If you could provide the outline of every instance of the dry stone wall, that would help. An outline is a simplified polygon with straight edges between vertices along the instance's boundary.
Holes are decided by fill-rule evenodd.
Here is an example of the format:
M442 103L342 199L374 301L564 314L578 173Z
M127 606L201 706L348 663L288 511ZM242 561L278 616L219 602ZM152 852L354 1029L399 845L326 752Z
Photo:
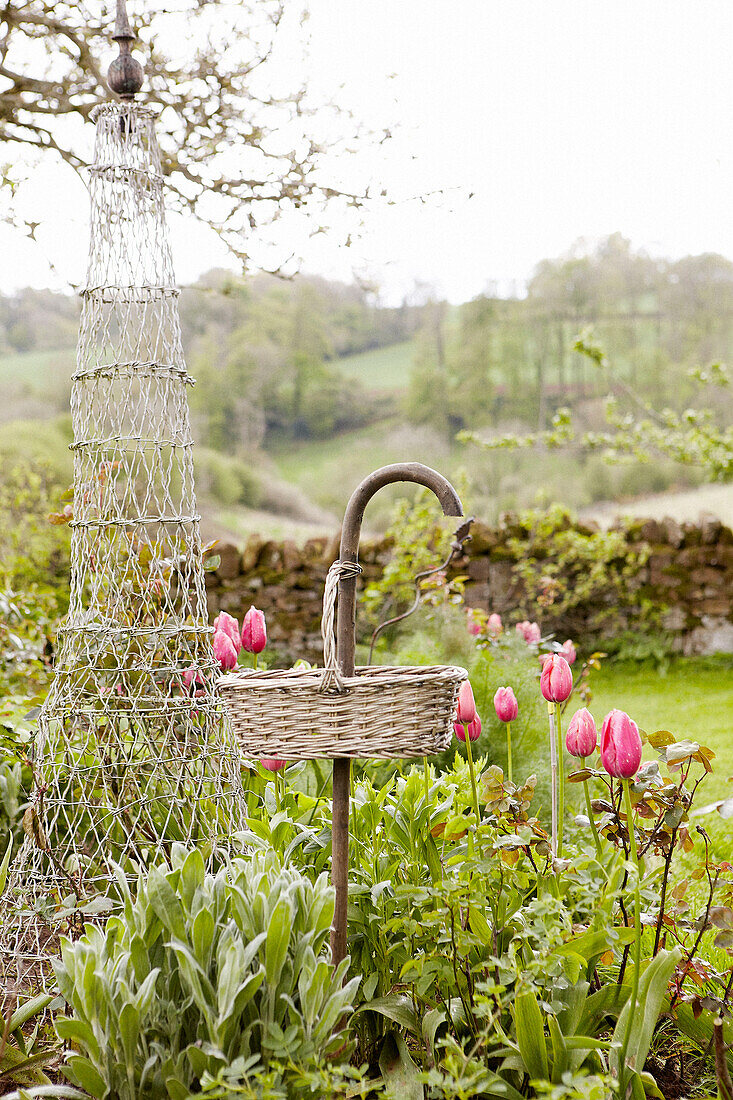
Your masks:
M680 524L671 519L638 521L621 528L628 544L648 547L648 559L629 583L629 623L632 598L641 591L655 606L664 607L662 624L674 637L674 646L682 652L705 654L733 651L733 531L711 517L696 524ZM253 535L242 549L228 544L218 546L221 561L216 572L207 574L207 593L211 617L223 609L240 618L252 603L267 615L270 650L278 664L288 664L300 657L320 663L322 656L320 629L321 601L327 569L338 554L338 536L311 539L301 547L290 541L276 542ZM455 572L468 577L465 593L467 604L502 614L510 624L521 597L521 582L515 573L517 528L510 520L492 528L476 522L465 557L456 563ZM392 550L388 539L364 540L359 553L366 583L379 578ZM579 607L568 620L550 621L543 615L543 628L555 629L560 636L583 637L585 613L589 619L594 609ZM618 609L620 624L624 624L626 612L622 602Z

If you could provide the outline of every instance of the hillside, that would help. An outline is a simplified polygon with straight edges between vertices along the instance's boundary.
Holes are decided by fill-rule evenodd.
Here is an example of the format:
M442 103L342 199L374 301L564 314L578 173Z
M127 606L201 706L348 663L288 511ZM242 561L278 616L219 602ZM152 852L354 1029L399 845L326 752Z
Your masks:
M612 464L606 461L607 397L614 396L616 424L646 408L651 424L686 422L689 409L710 409L711 427L733 423L733 387L727 387L724 363L733 357L733 263L710 254L676 261L652 260L616 234L596 248L540 264L525 297L506 299L484 295L456 307L429 297L388 307L362 288L305 276L287 282L260 275L246 280L215 270L182 292L180 303L185 356L196 383L189 393L198 496L208 530L237 535L264 524L300 535L338 522L351 490L369 471L388 462L416 459L438 466L459 483L471 509L491 521L502 511L558 501L575 509L612 510L609 504L694 489L704 480L705 438L696 449L663 452L646 464L633 448ZM41 457L60 482L70 479L69 397L78 303L69 296L25 290L0 302L0 457L5 464ZM597 442L556 450L545 446L545 435L557 418L571 417L575 432ZM384 493L367 518L373 527L385 526L394 493ZM495 450L456 442L463 429L479 433ZM538 433L535 447L512 449L511 440ZM725 478L725 444L715 461Z

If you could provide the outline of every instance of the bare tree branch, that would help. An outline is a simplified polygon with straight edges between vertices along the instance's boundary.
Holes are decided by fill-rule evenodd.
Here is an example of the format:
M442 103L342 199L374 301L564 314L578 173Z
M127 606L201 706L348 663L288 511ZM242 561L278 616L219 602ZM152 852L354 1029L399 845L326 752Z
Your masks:
M137 53L146 68L146 81L140 98L159 110L158 133L164 170L174 204L211 225L234 254L245 262L250 239L269 241L271 228L286 211L307 207L315 232L321 231L323 210L336 200L356 210L370 197L367 189L360 193L344 191L326 174L325 161L336 150L350 151L355 141L384 140L388 134L361 134L352 117L336 103L317 103L305 85L282 89L283 69L276 56L287 5L281 0L129 0L129 14L139 36ZM111 0L94 5L66 0L0 0L0 138L7 143L30 147L57 157L77 170L83 167L75 133L60 122L75 115L87 120L96 105L110 98L104 75L115 51L110 39L114 16ZM300 18L303 27L308 11L295 0L287 7L288 19ZM267 73L277 75L277 95Z

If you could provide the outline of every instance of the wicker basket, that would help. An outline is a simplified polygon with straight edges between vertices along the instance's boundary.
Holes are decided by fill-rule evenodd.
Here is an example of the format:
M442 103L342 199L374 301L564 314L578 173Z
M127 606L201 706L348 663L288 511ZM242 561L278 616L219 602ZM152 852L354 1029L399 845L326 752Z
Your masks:
M392 759L420 757L443 752L450 745L460 683L468 676L464 669L451 666L408 667L370 666L357 668L354 677L344 677L337 666L333 626L336 595L340 576L354 568L350 563L334 562L326 579L322 625L325 668L266 671L240 670L222 676L217 683L243 756L251 758L276 758L293 761L306 759L348 757Z

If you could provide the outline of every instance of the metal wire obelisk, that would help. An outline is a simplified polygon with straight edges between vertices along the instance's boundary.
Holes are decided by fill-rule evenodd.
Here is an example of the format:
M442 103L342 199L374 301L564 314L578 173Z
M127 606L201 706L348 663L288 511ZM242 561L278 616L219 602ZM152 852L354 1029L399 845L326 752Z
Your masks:
M92 209L90 255L71 402L74 437L74 486L70 610L62 629L53 685L42 711L33 755L34 791L24 822L26 839L14 859L0 906L0 991L13 995L43 985L60 934L74 932L86 913L100 908L99 898L114 894L115 865L133 880L139 868L165 859L175 841L198 845L207 859L216 857L243 820L239 760L213 690L218 669L210 645L199 523L195 502L187 388L191 382L183 358L175 289L164 215L161 166L151 111L132 102L143 75L130 53L131 33L122 0L118 0L117 38L121 53L110 69L110 85L122 100L99 107L96 114L96 144L91 176Z

